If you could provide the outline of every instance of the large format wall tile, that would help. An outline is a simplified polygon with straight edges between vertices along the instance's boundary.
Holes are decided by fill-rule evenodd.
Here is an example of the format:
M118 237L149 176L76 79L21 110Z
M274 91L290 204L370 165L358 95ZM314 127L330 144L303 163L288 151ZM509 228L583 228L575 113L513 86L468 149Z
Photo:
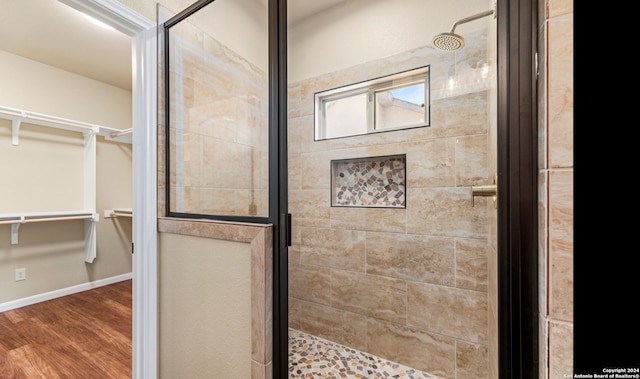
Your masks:
M359 231L311 228L303 228L301 231L301 238L300 255L301 263L333 268L364 272L365 266L365 233Z
M369 319L367 323L367 351L374 355L386 357L389 359L443 378L455 378L455 339L434 333L429 333L408 327L401 326L396 324Z
M548 4L549 13L549 17L555 17L560 15L564 15L569 13L573 13L573 0L549 0L545 3Z
M489 378L488 371L488 348L484 345L471 344L460 341L456 341L456 379L468 379Z
M488 169L488 139L486 134L471 136L464 136L456 138L455 159L455 175L456 179L455 182L457 186L471 186L495 184L494 178L487 177Z
M373 231L384 232L393 232L404 233L406 230L406 209L382 208L351 208L331 207L330 211L331 223L331 227L335 229L352 229L373 232Z
M549 315L553 318L569 321L573 320L573 194L573 171L551 171L549 177L549 281Z
M316 266L304 265L300 265L289 271L289 281L290 295L294 298L319 304L330 305L331 301L330 294L326 289L331 285L331 273L330 269Z
M407 220L407 232L411 233L441 236L477 238L487 238L489 227L487 221L486 203L489 198L483 197L472 199L470 187L451 188L416 188L408 193ZM410 200L414 197L421 200L417 203Z
M432 108L431 125L426 128L411 129L412 141L456 136L469 135L486 134L488 129L487 116L487 92L477 92L433 101Z
M573 167L574 136L573 125L573 96L573 69L574 65L573 54L573 18L572 14L549 20L548 33L549 40L548 53L549 58L548 69L549 83L553 83L548 87L548 130L549 164L551 168L558 167Z
M433 140L413 142L408 142L402 145L400 151L407 153L407 187L412 188L416 187L451 186L455 186L456 182L456 161L455 152L456 150L454 138L443 138ZM409 201L419 199L418 197L414 196Z
M550 322L549 325L549 374L548 378L560 378L565 377L565 375L573 373L573 352L574 348L573 341L573 324L558 322Z
M366 351L366 329L367 331L366 316L354 313L321 306L315 304L302 302L301 309L301 315L300 330L332 341L364 351Z
M419 235L407 235L388 233L367 233L367 273L412 281L432 283L453 286L455 281L454 276L455 258L454 239L443 237L434 237Z
M329 207L318 206L318 204L328 204L329 200L328 190L289 190L289 210L300 226L329 227L330 223L329 215L330 211Z
M487 292L482 292L458 289L436 285L407 282L407 319L408 325L429 331L476 343L487 344Z
M315 151L324 151L329 150L330 144L330 140L318 141L314 141L314 123L313 116L306 116L290 119L288 123L288 142L287 147L291 152L300 153Z
M327 174L331 171L330 162L330 153L327 151L321 151L319 152L301 153L299 156L301 166L301 173L302 179L301 183L303 189L323 189L327 194L331 184L331 176Z
M331 305L335 308L344 310L378 319L404 324L406 320L406 281L378 276L342 270L331 270Z
M455 243L456 270L455 277L455 287L481 291L487 291L488 287L487 273L488 271L488 251L489 247L486 239L462 239L458 238Z

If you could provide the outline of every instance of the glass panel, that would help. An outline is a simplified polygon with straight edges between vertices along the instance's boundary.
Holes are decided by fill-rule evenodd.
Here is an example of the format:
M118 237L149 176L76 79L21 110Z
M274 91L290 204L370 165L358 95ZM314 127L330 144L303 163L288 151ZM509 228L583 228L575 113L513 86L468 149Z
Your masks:
M426 123L425 90L425 82L423 81L417 84L408 85L403 87L380 90L375 92L375 129L377 130L398 128L424 124Z
M268 39L268 21L266 8L259 2L238 2L230 0L217 0L168 28L169 79L168 83L169 123L169 212L187 214L268 217ZM240 26L244 33L236 33Z
M324 138L334 138L367 133L367 93L362 93L357 95L340 98L333 100L328 100L323 102L324 124Z

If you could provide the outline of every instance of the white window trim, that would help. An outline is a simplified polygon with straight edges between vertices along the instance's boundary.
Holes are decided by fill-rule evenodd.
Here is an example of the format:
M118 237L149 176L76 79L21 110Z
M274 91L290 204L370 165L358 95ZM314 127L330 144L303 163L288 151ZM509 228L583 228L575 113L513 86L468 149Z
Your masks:
M429 95L430 91L430 65L366 81L315 93L314 98L314 136L315 140L322 140L338 138L351 137L361 135L428 126L430 125L430 99ZM425 90L424 98L425 102L424 110L425 116L425 123L406 125L390 128L376 128L375 117L375 97L376 93L387 90L403 87L412 83L418 84L424 82ZM361 95L367 93L366 115L367 131L359 134L339 136L337 137L327 137L326 110L325 104L328 102Z

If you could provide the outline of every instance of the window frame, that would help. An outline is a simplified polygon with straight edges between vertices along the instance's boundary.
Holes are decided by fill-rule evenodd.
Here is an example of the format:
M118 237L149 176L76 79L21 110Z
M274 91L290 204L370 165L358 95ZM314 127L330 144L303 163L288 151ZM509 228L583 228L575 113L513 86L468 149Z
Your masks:
M422 127L430 126L430 64L420 67L369 80L314 93L314 141L318 141L349 137ZM419 84L424 84L424 123L402 125L395 127L379 128L376 118L376 95L383 92L389 92L393 90ZM334 137L327 137L327 125L326 104L344 99L353 98L366 93L366 103L365 116L366 130L361 133L339 135Z

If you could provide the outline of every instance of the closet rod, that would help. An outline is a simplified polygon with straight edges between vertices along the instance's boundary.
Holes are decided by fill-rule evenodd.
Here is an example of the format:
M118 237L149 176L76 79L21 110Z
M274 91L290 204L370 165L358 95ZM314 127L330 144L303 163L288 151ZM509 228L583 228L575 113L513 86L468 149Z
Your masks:
M112 139L113 138L117 138L123 136L132 134L132 129L130 128L128 129L127 129L117 133L113 133L110 135Z
M95 126L88 124L60 118L56 117L39 114L33 112L21 111L15 109L5 108L4 109L0 109L0 113L5 114L11 116L47 122L79 128L90 130L94 130Z
M19 117L23 117L24 115L19 113L15 113L7 111L1 110L0 108L0 113L5 114L10 116Z
M19 145L19 131L21 122L29 122L31 119L34 124L85 133L88 131L98 135L104 136L108 140L112 140L118 142L131 143L130 138L125 138L132 133L132 128L122 130L88 123L44 114L0 106L0 118L6 118L12 120L12 145Z
M133 213L131 208L122 208L118 209L113 209L105 210L104 213L104 217L106 218L119 217L132 217Z
M96 247L95 242L95 233L96 223L99 219L98 215L92 212L74 212L36 213L12 214L0 214L0 224L11 224L11 245L18 244L18 235L21 225L27 223L51 221L71 220L80 219L90 220L91 222L88 229L85 222L85 261L91 264L95 256Z
M86 219L93 218L93 215L83 215L81 216L69 216L47 217L41 217L33 219L21 218L23 219L4 220L0 221L0 224L5 224L28 223L36 222L53 221L68 220L79 219Z
M88 126L66 121L61 120L53 118L49 119L44 117L40 117L36 116L26 115L25 117L28 119L32 119L41 121L50 122L54 122L58 124L85 129L89 130L93 130L95 128L92 126Z

